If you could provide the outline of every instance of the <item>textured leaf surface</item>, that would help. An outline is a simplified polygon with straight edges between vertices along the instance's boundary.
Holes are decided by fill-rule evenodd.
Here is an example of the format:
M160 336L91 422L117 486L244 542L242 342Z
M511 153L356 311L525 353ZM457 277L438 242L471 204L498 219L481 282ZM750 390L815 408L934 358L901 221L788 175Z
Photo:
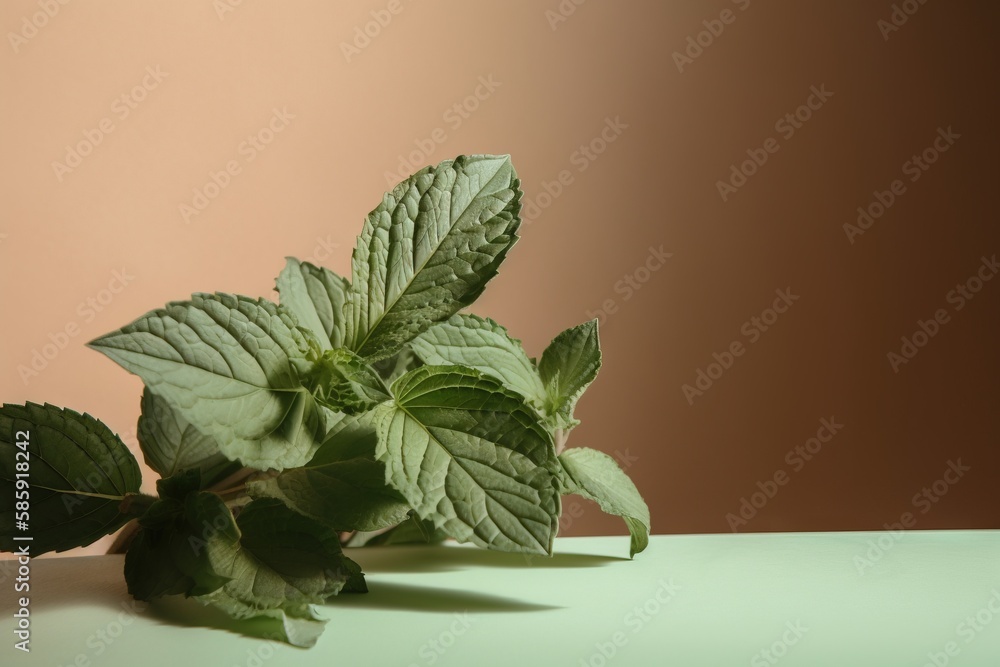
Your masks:
M32 555L84 546L120 528L129 518L118 511L121 500L128 494L138 493L141 481L138 464L123 442L105 425L93 417L51 405L28 404L24 405L5 404L0 410L0 549L13 552L18 544L29 544ZM17 474L28 472L29 489L17 488ZM28 530L18 530L16 522L21 511L27 516ZM14 536L31 536L32 542L14 542ZM15 493L22 493L21 500L28 499L19 511ZM18 442L27 443L26 447L18 447Z
M360 568L342 553L338 535L335 531L294 512L275 499L260 499L252 502L243 509L237 521L241 536L238 548L209 544L208 552L216 569L231 578L222 588L197 599L219 607L238 619L266 616L281 620L288 642L300 646L312 646L322 631L324 622L310 605L322 603L342 590L348 582L360 578Z
M378 456L386 465L387 481L404 495L419 516L456 539L499 550L550 554L560 507L555 478L550 471L555 460L552 440L538 422L538 415L525 404L522 397L504 387L499 381L468 368L457 366L424 366L400 378L393 386L394 401L379 407L377 417L379 435Z
M353 334L351 348L366 358L379 359L395 353L400 346L476 299L493 276L516 239L520 201L519 181L507 156L464 156L421 170L384 195L382 203L368 215L353 254L350 304Z
M188 423L217 441L224 455L257 469L293 467L307 462L327 432L325 418L312 395L299 380L312 366L306 359L310 344L290 315L271 302L224 294L195 294L190 301L175 302L147 314L119 330L100 337L89 344L131 372L141 377L151 390L169 402Z
M539 363L539 372L548 394L548 412L551 416L555 427L568 431L579 423L573 416L577 401L597 375L602 362L596 319L561 332L545 350Z
M347 320L345 308L351 283L344 278L327 269L289 257L286 261L286 266L276 280L281 304L296 317L301 325L311 330L320 341L323 350L343 347L350 333L346 328Z
M143 393L141 403L141 415L138 421L137 437L147 465L163 477L170 477L185 469L199 469L203 486L208 487L239 469L240 465L222 455L218 442L203 433L185 420L183 416L166 401L146 388Z
M434 325L409 344L423 362L430 365L440 365L453 364L466 366L500 379L506 387L522 395L540 410L544 408L546 400L546 392L537 370L524 351L520 341L510 337L506 329L492 320L466 314L458 314L444 322Z
M587 448L572 448L563 452L558 458L573 484L568 492L575 493L598 503L603 511L624 518L631 535L630 557L646 549L651 528L648 507L632 481L620 468L613 458L602 452Z
M406 519L409 508L401 494L385 484L385 466L374 458L378 435L367 419L347 418L336 426L311 461L302 467L286 470L274 477L268 477L248 483L248 491L252 496L277 498L296 511L339 530L371 531L394 525Z

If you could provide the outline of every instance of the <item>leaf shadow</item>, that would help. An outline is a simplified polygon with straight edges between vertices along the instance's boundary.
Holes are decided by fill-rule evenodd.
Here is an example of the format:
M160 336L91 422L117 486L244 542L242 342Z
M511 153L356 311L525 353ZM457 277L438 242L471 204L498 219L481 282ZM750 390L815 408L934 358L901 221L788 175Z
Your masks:
M477 567L512 568L517 569L546 568L557 569L602 567L616 562L627 561L627 558L573 553L559 553L549 556L510 553L463 547L439 548L420 545L406 546L362 547L345 551L353 558L360 563L366 573L375 574L379 573L442 572Z
M261 616L249 619L237 620L218 608L202 604L193 599L175 595L158 599L150 603L148 608L152 619L166 625L205 628L225 631L245 637L279 642L284 645L291 646L283 639L284 633L282 622L278 619Z
M372 582L368 593L344 595L331 599L326 607L357 607L390 610L402 610L429 613L496 612L525 612L555 610L561 607L526 602L510 598L462 590L383 582Z
M100 606L116 611L138 616L163 624L190 627L202 627L223 630L249 637L282 641L283 630L280 620L263 617L241 621L234 619L219 609L203 605L194 600L176 596L165 597L149 602L139 602L129 595L122 571L124 555L103 555L97 556L45 558L44 576L45 582L58 582L58 585L45 585L41 592L32 596L32 603L40 608L57 608L77 605ZM6 617L16 610L17 596L0 596L0 615ZM0 579L14 578L16 572L16 561L1 561L0 566ZM109 558L118 561L114 567L108 567Z
M361 563L370 578L370 592L366 594L345 594L332 599L323 608L329 618L336 618L337 607L408 611L430 613L459 613L468 611L486 613L552 611L560 607L471 591L378 581L378 573L443 572L479 567L496 568L566 568L599 567L626 560L627 558L570 553L560 553L550 557L496 552L464 547L438 548L419 545L357 548L345 551ZM281 621L264 617L237 621L221 610L180 596L165 597L149 603L136 602L128 593L122 573L123 556L92 556L88 557L56 558L45 564L45 579L59 582L57 586L46 587L45 595L37 601L48 607L61 607L82 604L104 606L111 609L144 616L154 622L167 625L216 629L251 638L280 641L283 631ZM16 596L0 596L0 615L12 614L16 609ZM16 561L0 562L0 579L13 580L16 570ZM108 568L108 559L116 559L117 565Z

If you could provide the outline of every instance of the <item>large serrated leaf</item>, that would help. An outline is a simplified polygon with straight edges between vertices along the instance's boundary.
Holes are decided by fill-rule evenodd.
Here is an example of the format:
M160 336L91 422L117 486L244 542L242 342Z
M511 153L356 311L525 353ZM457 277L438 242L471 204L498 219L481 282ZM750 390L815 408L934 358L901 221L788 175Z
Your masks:
M575 493L598 503L603 511L623 518L631 533L630 557L646 549L651 527L648 507L631 480L611 457L599 451L587 448L571 448L560 454L559 459L571 482L566 493Z
M175 302L145 315L121 329L88 343L129 371L140 376L150 389L168 401L189 424L216 440L225 456L257 469L294 467L308 461L326 433L326 420L310 392L301 385L301 378L312 367L306 358L311 345L293 318L272 302L225 294L195 294L190 301Z
M337 532L294 512L275 499L260 499L252 502L243 509L237 521L241 536L238 548L225 545L209 544L207 551L216 570L225 573L231 580L213 593L198 597L199 601L217 606L238 619L266 616L282 621L287 642L300 646L312 646L322 630L325 621L317 616L311 605L321 603L348 587L355 589L363 586L359 566L342 554Z
M348 319L345 310L350 284L346 279L326 269L288 256L286 266L277 278L276 287L280 295L280 303L296 316L301 325L311 330L320 341L323 350L343 347L352 333L347 328Z
M348 417L337 424L311 461L302 467L286 470L277 475L250 481L246 486L251 496L277 498L296 511L340 531L371 531L394 525L406 519L409 506L396 490L385 484L385 466L374 458L377 441L376 431L367 418Z
M203 433L185 420L182 415L165 400L147 388L143 392L141 403L141 413L137 427L137 437L147 465L163 477L170 477L185 469L199 469L203 486L208 487L239 469L241 464L229 460L222 455L218 442Z
M121 502L127 495L139 493L141 478L137 462L122 441L105 425L93 417L51 405L27 404L23 405L5 404L0 410L0 551L14 551L17 545L29 544L32 556L87 545L121 527L130 517L120 511ZM30 538L30 542L14 541L15 537Z
M540 410L544 408L546 401L546 391L536 368L523 349L520 341L509 336L507 330L493 320L469 314L458 314L446 321L434 325L411 342L410 346L425 364L434 365L456 364L466 366L500 379L505 386L519 393Z
M461 542L470 541L491 549L550 554L560 508L553 468L555 463L553 441L540 425L538 415L524 403L523 398L504 387L499 381L469 368L457 366L424 366L401 377L392 387L395 400L377 408L376 417L379 435L378 458L386 464L386 480L405 496L418 515Z
M597 320L592 320L561 332L550 344L543 353L538 369L548 395L546 412L550 415L550 421L555 428L568 431L579 423L573 415L577 401L598 374L602 363Z
M367 217L352 258L352 282L349 307L353 331L350 347L365 357L376 360L390 355L430 326L472 303L483 290L516 240L520 206L519 182L508 156L462 156L422 170L395 187Z

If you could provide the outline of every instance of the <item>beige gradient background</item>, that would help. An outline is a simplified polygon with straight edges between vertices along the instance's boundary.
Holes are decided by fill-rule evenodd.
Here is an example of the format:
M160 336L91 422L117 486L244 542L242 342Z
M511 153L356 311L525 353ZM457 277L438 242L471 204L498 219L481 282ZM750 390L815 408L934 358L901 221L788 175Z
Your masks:
M876 530L912 511L920 528L998 528L997 314L1000 280L990 283L958 313L945 295L1000 249L997 219L996 4L929 1L885 41L876 23L893 11L886 2L727 2L585 2L553 29L546 14L559 2L410 2L349 62L340 46L389 2L244 2L219 16L219 2L69 2L15 52L8 36L0 50L2 172L0 401L47 401L99 415L133 445L141 383L82 344L168 301L214 290L269 296L285 255L311 258L347 276L354 238L400 161L439 128L439 140L416 167L467 152L510 153L531 201L565 169L573 181L522 229L522 239L474 311L501 321L536 355L555 334L612 301L618 310L602 322L605 368L578 408L583 423L570 442L631 456L629 472L650 504L656 533L721 532L758 483L784 469L790 481L742 528L746 531ZM950 125L961 138L852 246L841 226L901 174L901 165ZM741 334L742 324L768 307L781 287L801 297L691 406L680 389ZM726 203L715 184L775 132L775 121L805 102L813 85L834 94ZM885 357L939 307L949 308L952 320L896 374ZM588 503L570 500L563 534L622 533L623 526ZM727 7L737 18L681 73L671 57ZM242 170L189 224L178 210L232 159ZM60 182L51 165L108 117L115 129ZM831 416L845 427L799 472L784 460ZM971 469L923 514L912 500L958 459ZM69 324L80 331L38 374L23 381L18 369ZM616 284L661 246L673 256L628 298ZM268 124L276 107L295 116L251 162L240 144ZM574 153L598 136L610 117L628 125L584 171ZM147 66L168 74L124 119L113 102L142 82ZM16 33L39 6L35 1L11 0L0 5L2 31ZM481 76L499 84L458 124L447 110L475 93ZM117 270L132 277L119 294L104 293Z

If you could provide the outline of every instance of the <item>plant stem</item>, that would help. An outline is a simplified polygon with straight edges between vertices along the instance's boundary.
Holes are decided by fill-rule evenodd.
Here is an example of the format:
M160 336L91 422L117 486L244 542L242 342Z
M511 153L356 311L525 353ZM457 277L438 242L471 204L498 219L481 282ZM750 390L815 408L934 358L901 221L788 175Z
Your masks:
M119 507L119 513L135 518L142 516L146 511L157 499L156 497L139 493L135 494L128 493L122 498Z
M233 494L237 494L245 490L245 484L240 485L226 489L218 490L213 490L210 492L222 497Z
M555 436L555 447L557 455L561 453L565 449L568 438L568 433L561 429L556 429L554 436Z
M229 487L245 481L246 479L257 471L249 468L242 468L231 475L205 490L217 493L223 493L215 489L221 487L228 490Z
M139 529L138 519L134 519L125 524L125 525L116 537L106 553L109 554L122 554L127 551L135 535Z
M232 511L243 507L251 502L251 498L246 495L240 495L224 501L226 507Z

